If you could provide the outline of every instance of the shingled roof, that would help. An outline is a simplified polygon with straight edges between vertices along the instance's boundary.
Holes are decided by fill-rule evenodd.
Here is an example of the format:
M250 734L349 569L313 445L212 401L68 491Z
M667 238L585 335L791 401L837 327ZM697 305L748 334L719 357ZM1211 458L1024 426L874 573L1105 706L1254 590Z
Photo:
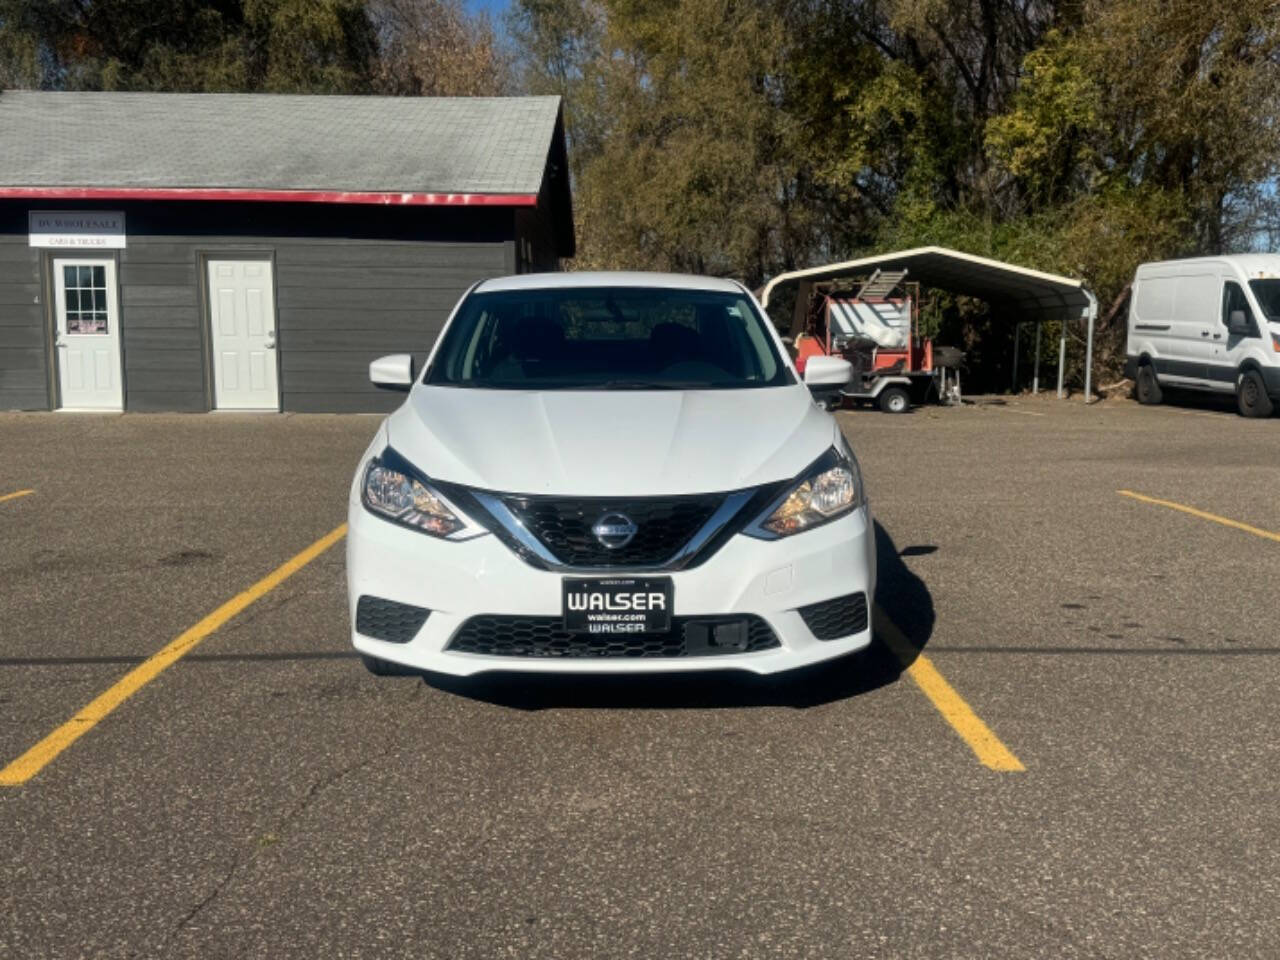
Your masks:
M559 97L465 98L413 98L244 94L176 94L7 91L0 95L0 196L103 196L126 189L165 198L199 190L208 198L321 200L346 196L350 202L393 203L476 203L525 206L535 204L549 166L564 165Z

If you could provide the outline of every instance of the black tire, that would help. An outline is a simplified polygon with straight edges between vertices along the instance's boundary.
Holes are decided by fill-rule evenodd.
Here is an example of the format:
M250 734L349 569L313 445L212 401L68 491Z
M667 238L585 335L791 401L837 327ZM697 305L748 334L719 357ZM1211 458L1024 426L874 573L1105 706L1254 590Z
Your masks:
M387 661L365 654L361 654L361 659L365 667L370 673L380 677L399 676L414 676L418 673L411 668Z
M1140 367L1137 374L1136 393L1139 403L1151 405L1162 403L1163 393L1154 369L1149 363Z
M910 396L906 390L899 386L888 386L876 398L881 411L887 413L901 414L909 411L911 406Z
M1264 418L1272 416L1274 405L1267 393L1265 383L1259 371L1251 369L1242 372L1238 380L1236 392L1239 412L1242 416L1254 418Z

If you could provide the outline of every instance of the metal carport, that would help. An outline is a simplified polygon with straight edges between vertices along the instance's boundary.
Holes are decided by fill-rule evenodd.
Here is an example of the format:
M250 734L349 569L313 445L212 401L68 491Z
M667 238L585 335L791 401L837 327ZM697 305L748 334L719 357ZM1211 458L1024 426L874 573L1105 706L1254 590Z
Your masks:
M1081 281L936 246L929 246L784 273L771 279L761 291L761 303L767 307L771 296L781 285L796 284L796 310L803 310L814 283L880 270L906 270L908 278L928 287L983 299L994 308L1011 312L1020 318L1042 323L1046 320L1063 320L1056 393L1062 397L1066 344L1066 321L1080 317L1087 319L1085 383L1086 403L1091 396L1091 375L1094 329L1097 312L1097 300Z

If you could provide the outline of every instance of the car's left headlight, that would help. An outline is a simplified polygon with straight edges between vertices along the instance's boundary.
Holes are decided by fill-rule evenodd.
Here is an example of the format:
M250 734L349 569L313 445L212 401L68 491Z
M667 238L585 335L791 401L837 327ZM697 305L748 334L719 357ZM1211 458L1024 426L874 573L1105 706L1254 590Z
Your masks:
M864 501L862 481L856 460L851 453L833 447L806 470L780 499L775 501L761 518L745 532L768 539L785 537L811 529L831 521L861 506Z
M444 538L462 529L466 525L444 502L440 495L422 478L418 477L405 461L393 451L388 450L373 459L366 469L362 486L362 502L370 511L392 521L433 536Z

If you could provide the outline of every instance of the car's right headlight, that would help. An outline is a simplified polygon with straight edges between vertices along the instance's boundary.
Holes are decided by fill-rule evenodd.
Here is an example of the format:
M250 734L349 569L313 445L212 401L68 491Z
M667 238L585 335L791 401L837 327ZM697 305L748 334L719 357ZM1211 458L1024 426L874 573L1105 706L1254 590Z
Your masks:
M782 496L773 502L759 520L748 529L747 533L768 539L785 537L811 529L831 521L861 506L864 501L861 474L853 455L833 447L806 470Z
M389 520L436 537L445 538L462 529L466 524L448 508L439 494L400 456L388 448L383 454L371 460L366 469L362 486L362 501L367 509Z

